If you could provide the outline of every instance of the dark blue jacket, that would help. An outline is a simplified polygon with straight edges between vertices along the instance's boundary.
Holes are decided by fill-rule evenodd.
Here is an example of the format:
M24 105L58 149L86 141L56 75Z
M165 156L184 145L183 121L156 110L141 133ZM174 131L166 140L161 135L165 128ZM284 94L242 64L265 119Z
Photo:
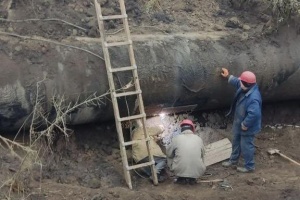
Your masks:
M234 111L233 134L239 134L247 136L252 136L260 132L261 128L261 113L262 101L260 92L256 83L247 93L243 93L242 89L240 85L240 80L236 77L230 75L228 82L237 88L233 103L232 103L230 111L227 115ZM243 131L241 128L241 122L249 129L247 131Z

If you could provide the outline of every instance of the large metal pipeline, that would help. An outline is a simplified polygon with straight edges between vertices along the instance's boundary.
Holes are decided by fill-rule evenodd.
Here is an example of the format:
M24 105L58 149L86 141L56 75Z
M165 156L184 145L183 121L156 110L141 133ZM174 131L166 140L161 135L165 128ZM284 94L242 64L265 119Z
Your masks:
M300 37L293 28L282 30L274 39L251 39L245 40L245 36L229 35L223 32L209 33L193 33L177 35L146 36L148 35L133 36L135 53L145 106L148 114L158 111L165 107L174 107L195 104L199 110L219 108L229 106L233 96L234 91L220 75L220 67L227 67L233 75L238 75L245 70L250 70L256 73L258 82L262 93L264 102L296 99L300 99L300 69ZM30 117L37 99L43 103L43 110L54 115L51 100L53 96L61 98L63 95L67 102L85 98L94 93L103 94L109 91L104 61L98 57L85 51L55 44L38 41L20 40L9 36L1 37L0 66L0 122L1 130L16 130ZM79 124L97 121L103 121L113 119L112 103L105 97L100 105L86 105L74 110L70 119L70 123ZM81 38L73 41L67 40L62 43L79 47L101 55L102 50L99 40ZM113 66L125 66L129 64L128 53L125 48L115 48L110 50ZM121 86L126 84L131 79L126 75L118 75L117 80L117 85ZM126 112L128 104L133 105L135 100L129 98L127 104L123 104L120 110ZM36 98L37 90L40 97Z

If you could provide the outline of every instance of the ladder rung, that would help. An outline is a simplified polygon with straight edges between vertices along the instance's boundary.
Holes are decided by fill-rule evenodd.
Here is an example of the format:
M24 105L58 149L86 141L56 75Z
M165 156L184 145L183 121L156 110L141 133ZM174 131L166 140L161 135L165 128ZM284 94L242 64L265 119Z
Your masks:
M104 45L105 43L105 47L111 47L118 46L131 45L132 43L132 41L130 40L122 42L113 42L109 43L105 42Z
M136 119L140 119L147 116L146 115L144 112L143 114L135 115L127 117L118 118L118 121L127 121Z
M102 20L107 20L118 19L122 19L127 18L127 14L123 15L118 15L104 16L99 16L99 19Z
M141 94L143 92L141 90L137 90L137 91L126 92L114 94L115 97L119 97L133 95Z
M111 69L110 72L114 72L127 71L137 69L137 66L128 66L130 67L125 67L115 68Z
M123 145L122 143L123 147L127 146L141 142L145 142L150 141L150 137L147 138L139 140L132 140L134 141L124 142Z
M154 160L151 162L152 161L143 163L136 165L129 166L128 165L127 170L131 170L143 167L149 166L155 164Z

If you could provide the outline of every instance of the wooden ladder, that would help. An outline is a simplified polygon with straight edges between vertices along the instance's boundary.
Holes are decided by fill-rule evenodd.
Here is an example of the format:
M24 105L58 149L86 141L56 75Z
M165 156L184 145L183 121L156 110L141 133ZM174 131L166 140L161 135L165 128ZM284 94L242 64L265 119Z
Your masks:
M120 145L120 149L122 160L124 173L126 182L131 190L132 186L130 171L139 168L150 166L154 185L158 184L157 174L156 174L154 158L150 147L150 139L145 127L146 119L146 115L144 110L144 106L142 96L142 92L140 86L134 54L132 42L129 27L125 6L124 0L119 0L121 14L118 15L102 16L101 6L97 0L94 0L101 39L106 68L113 106L116 126ZM129 166L126 150L126 146L132 145L137 143L142 142L147 145L148 157L149 162ZM105 29L104 22L107 20L118 20L122 20L122 22L126 38L125 41L117 42L108 42ZM132 120L137 120L141 119L143 126L144 136L145 136L143 140L134 140L125 142L122 127L122 123L126 122L130 122ZM110 61L109 47L115 47L118 46L128 46L130 66L120 67L112 66L111 59ZM135 94L137 98L136 101L139 112L139 114L133 115L129 115L125 117L121 117L120 114L118 98L122 97L131 96ZM134 87L133 91L127 91L116 89L114 81L114 73L118 73L131 72Z

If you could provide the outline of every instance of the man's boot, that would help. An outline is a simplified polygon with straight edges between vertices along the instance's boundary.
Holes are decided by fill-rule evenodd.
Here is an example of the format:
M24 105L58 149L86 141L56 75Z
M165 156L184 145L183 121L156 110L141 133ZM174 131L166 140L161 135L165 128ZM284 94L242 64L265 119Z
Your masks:
M157 173L157 178L159 183L161 183L165 181L166 179L166 177L162 175L158 174ZM148 178L152 181L153 181L153 179L152 175Z
M222 166L228 168L229 167L236 168L237 167L237 163L233 162L229 160L229 161L222 162Z
M243 173L249 173L254 171L255 170L250 170L244 167L237 167L237 171Z
M190 185L194 185L197 184L197 180L194 178L187 178L188 182Z
M173 181L175 182L173 183L180 184L184 185L188 183L186 179L187 178L181 177L179 177Z
M166 179L166 177L162 175L158 174L157 175L159 184L160 183L161 183L165 181Z

